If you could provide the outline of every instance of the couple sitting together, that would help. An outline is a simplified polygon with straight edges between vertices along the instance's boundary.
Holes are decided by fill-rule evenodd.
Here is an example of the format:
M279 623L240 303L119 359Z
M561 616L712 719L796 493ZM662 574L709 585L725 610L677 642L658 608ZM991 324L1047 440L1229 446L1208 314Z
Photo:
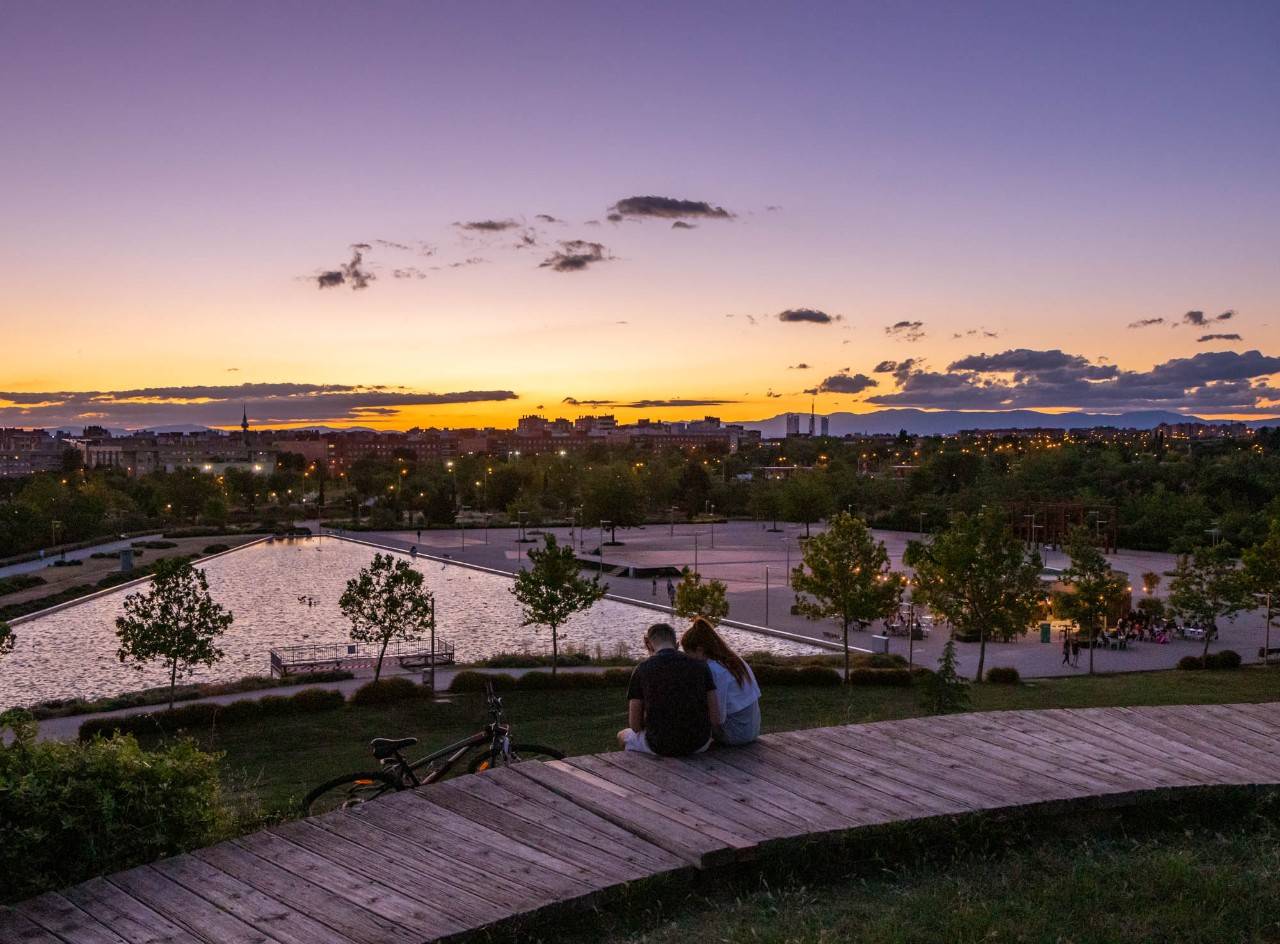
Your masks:
M635 668L628 689L628 727L617 734L620 746L625 750L667 756L680 756L703 752L714 742L725 746L748 744L760 734L760 689L749 665L731 650L706 619L698 617L677 644L676 631L666 623L653 624L645 631L644 644L651 656Z

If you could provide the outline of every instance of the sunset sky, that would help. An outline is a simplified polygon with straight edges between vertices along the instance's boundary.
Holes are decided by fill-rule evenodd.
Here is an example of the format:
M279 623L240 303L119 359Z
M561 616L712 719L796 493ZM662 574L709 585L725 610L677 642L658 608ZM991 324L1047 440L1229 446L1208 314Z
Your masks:
M13 3L0 20L0 166L5 182L0 234L0 425L238 423L243 401L255 422L382 426L510 424L522 413L757 419L816 403L820 412L895 406L971 409L1172 409L1212 416L1271 415L1280 353L1280 3L422 3Z

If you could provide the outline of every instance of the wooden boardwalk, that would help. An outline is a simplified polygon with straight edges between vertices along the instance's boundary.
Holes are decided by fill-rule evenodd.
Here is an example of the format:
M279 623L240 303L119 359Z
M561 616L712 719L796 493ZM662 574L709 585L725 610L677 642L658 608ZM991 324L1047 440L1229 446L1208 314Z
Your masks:
M771 844L842 833L877 824L1004 809L1070 809L1072 804L1118 805L1151 798L1153 792L1210 785L1280 785L1280 703L978 713L771 734L752 746L676 761L617 752L520 765L387 797L357 809L287 824L0 909L0 941L36 944L382 944L441 940L592 896L626 882L748 856Z

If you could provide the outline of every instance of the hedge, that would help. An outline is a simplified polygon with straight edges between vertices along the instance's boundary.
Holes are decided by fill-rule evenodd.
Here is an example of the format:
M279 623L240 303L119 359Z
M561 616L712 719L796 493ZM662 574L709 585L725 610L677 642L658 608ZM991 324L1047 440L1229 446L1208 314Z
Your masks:
M360 687L351 697L351 704L361 706L383 705L425 696L429 692L421 686L404 677L393 677L370 682Z
M490 682L498 691L531 691L596 689L625 686L629 683L632 673L631 668L611 668L603 672L581 672L559 673L553 676L550 672L532 671L519 676L502 673L493 674L471 671L463 671L454 676L449 688L451 693L482 692Z
M851 670L848 681L851 685L874 686L886 686L904 687L912 685L912 673L906 668L861 668Z
M41 585L47 582L43 577L32 574L18 574L4 578L0 578L0 595L5 595L15 593Z
M1020 681L1020 676L1018 670L1012 667L993 667L987 671L986 680L990 683L998 684L1017 685Z
M1178 661L1177 668L1184 670L1198 670L1202 669L1217 670L1232 670L1239 669L1242 663L1240 654L1232 650L1223 650L1215 653L1210 653L1207 657L1185 656Z
M305 689L291 696L266 696L257 700L242 700L229 703L199 702L178 707L170 711L146 712L115 717L91 718L82 723L79 730L79 740L87 741L99 736L107 737L117 734L171 734L179 731L211 727L222 724L235 724L264 717L310 713L335 709L346 704L342 692L330 689Z

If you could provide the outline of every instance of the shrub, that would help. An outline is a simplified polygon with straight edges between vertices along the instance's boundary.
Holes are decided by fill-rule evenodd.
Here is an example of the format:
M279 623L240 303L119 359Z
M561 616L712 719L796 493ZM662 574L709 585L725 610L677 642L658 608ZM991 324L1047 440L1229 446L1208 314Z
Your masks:
M362 706L384 705L420 697L424 694L424 689L407 678L401 677L392 677L368 683L356 690L351 699L352 704Z
M206 555L218 554L230 550L230 546L223 543L216 543L205 546L201 552Z
M221 706L211 702L198 702L177 707L170 711L160 712L157 720L166 731L170 733L193 728L204 728L212 726Z
M823 686L838 686L842 680L840 672L833 668L816 665L809 665L793 670L798 680L797 684Z
M231 818L222 800L217 759L183 740L153 751L143 751L133 737L77 742L20 740L0 750L0 855L0 901L16 901L80 881L215 842L226 832Z
M222 705L216 717L217 723L221 725L233 725L248 721L255 721L261 718L263 714L259 700L243 699Z
M137 548L153 549L158 550L171 549L178 546L175 542L162 540L146 540L142 541L131 542L131 546L136 549Z
M910 686L912 681L911 673L906 668L860 668L851 670L848 682L852 685L877 686Z
M83 560L79 559L58 559L53 562L53 567L68 567L83 566Z
M331 710L345 706L345 698L339 690L331 689L308 688L298 692L288 699L292 704L293 710L297 713L307 713Z
M1177 664L1177 668L1181 670L1199 670L1204 668L1204 664L1202 658L1197 656L1183 656Z
M751 666L757 681L761 686L775 685L782 686L811 685L839 685L841 680L841 674L834 669L818 665L795 667L764 664Z
M628 668L609 668L602 675L604 682L607 687L620 686L628 685L633 674L633 670Z
M989 683L1013 685L1019 684L1020 680L1020 676L1018 670L1012 667L993 667L987 671L986 679Z
M1240 654L1232 650L1223 650L1212 654L1206 658L1204 667L1207 669L1228 670L1240 669L1242 661Z
M261 717L275 717L293 714L295 709L290 697L276 695L268 695L257 700L258 712Z
M885 653L874 653L867 656L862 656L858 661L861 666L877 669L884 669L901 668L907 666L907 660L900 655Z
M4 578L0 578L0 596L19 592L33 587L42 585L47 582L43 577L31 574L18 574Z
M480 692L484 690L486 683L493 683L496 689L505 690L515 689L516 679L508 674L492 674L470 671L463 671L455 675L449 687L449 692Z

